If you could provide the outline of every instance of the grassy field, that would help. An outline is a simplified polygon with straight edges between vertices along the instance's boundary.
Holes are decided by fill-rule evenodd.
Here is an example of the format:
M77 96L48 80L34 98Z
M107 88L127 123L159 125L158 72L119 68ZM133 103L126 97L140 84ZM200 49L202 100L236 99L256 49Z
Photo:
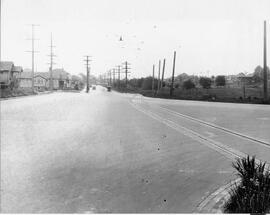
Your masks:
M209 89L197 88L189 90L181 89L174 89L174 93L171 98L169 94L170 91L168 87L165 87L157 93L153 94L152 90L146 90L136 89L130 88L126 90L124 89L117 91L124 92L135 93L139 93L145 96L151 97L168 98L188 100L199 100L210 101L229 102L233 102L254 103L262 103L263 93L262 88L246 88L245 91L241 88L213 88ZM269 96L270 94L270 88L269 90Z

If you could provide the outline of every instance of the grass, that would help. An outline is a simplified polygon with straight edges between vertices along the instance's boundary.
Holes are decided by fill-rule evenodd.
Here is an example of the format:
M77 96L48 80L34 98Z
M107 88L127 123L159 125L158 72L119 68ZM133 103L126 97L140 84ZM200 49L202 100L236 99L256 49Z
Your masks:
M252 157L247 156L247 158L237 159L233 164L234 169L236 169L237 173L241 180L239 185L235 184L229 192L230 196L229 200L225 203L224 208L224 213L262 213L262 214L270 212L270 173L269 169L266 169L266 163L261 163L257 164L254 156Z
M263 94L261 88L253 88L247 87L245 91L245 99L244 97L242 88L230 88L226 87L214 88L208 89L198 88L187 90L179 88L174 89L174 94L171 98L170 93L170 89L167 87L165 87L157 93L156 92L153 94L152 90L144 90L130 87L129 89L124 89L126 88L120 89L115 88L113 89L122 92L135 93L139 93L145 96L150 97L164 98L173 99L188 100L211 101L222 102L245 103L264 104L268 102L263 102ZM269 90L270 93L270 87ZM270 104L270 99L269 102Z

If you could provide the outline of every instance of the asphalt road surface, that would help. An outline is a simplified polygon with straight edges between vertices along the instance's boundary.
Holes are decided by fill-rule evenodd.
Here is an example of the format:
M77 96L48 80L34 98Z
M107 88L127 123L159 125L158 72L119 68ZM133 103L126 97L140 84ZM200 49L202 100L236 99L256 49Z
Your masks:
M1 101L1 213L91 213L104 212L125 213L194 212L200 202L212 192L235 178L231 164L235 157L245 156L245 154L256 155L259 160L270 162L270 107L261 105L214 103L191 101L181 101L146 98L136 95L108 92L100 86L96 91L92 91L88 94L63 92Z

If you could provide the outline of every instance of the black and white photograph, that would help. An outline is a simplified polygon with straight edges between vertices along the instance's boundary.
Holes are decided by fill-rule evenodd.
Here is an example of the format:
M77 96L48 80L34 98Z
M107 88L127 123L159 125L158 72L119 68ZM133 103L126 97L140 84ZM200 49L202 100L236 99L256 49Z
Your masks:
M94 213L137 214L211 214L215 213L234 214L266 214L270 212L270 0L0 0L0 180L0 213L19 214L90 214Z

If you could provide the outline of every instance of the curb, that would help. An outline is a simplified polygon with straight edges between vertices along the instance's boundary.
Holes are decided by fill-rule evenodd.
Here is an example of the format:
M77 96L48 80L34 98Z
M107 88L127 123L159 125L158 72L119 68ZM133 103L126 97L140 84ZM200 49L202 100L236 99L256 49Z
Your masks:
M237 179L221 187L209 195L201 202L199 204L195 210L195 213L223 213L223 207L225 203L229 198L229 191L232 186L240 183L240 178Z
M23 95L17 96L13 96L4 98L0 98L0 101L2 101L16 99L28 97L31 97L41 95L45 95L54 93L55 92L50 92L44 91L46 92L40 92L36 94Z

